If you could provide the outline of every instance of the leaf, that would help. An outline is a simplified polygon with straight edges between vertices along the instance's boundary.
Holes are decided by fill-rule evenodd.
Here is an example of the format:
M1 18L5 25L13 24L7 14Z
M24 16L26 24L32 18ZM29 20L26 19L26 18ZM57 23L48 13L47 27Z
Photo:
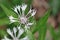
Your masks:
M45 17L44 15L41 19L38 19L40 20L36 22L36 26L33 28L32 32L34 33L40 29L40 27L44 26L45 25L50 14L51 10L49 10L45 13Z
M54 29L51 25L49 28L51 34L53 38L53 40L57 40L57 37Z
M46 15L44 15L46 16L41 19L40 19L39 23L40 22L39 28L38 32L39 30L39 40L45 40L45 37L47 29L46 25L47 21L48 18L50 13L49 12L51 11L48 11Z
M25 2L24 1L24 0L11 0L11 2L15 5L20 5Z
M0 18L0 27L2 25L6 25L10 23L9 19L6 17L4 18Z
M52 7L53 15L56 15L59 9L59 0L53 0L53 6L52 4L53 9Z
M2 18L7 17L5 13L3 11L1 7L0 8L0 18Z
M7 34L4 30L0 30L0 37L3 38L5 34L6 37L7 35Z
M45 40L46 33L47 29L46 25L45 25L41 27L39 31L39 40Z
M1 7L0 8L0 26L4 25L9 24L9 20L5 13L3 11Z
M1 0L0 1L0 3L4 4L6 7L11 8L17 5L21 5L24 0L3 0L5 1Z
M2 4L0 4L1 7L7 16L12 16L17 17L17 14L16 14L11 10L6 7Z
M28 7L29 6L31 6L32 2L32 0L27 0Z

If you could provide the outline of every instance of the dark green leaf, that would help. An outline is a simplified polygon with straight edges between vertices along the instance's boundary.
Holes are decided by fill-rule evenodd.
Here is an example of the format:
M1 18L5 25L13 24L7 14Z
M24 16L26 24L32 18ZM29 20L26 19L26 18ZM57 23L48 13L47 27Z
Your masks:
M12 16L17 17L17 14L15 13L11 10L10 10L2 4L0 4L1 7L7 16Z
M0 30L0 37L3 38L5 36L7 36L7 32L6 34L5 30Z

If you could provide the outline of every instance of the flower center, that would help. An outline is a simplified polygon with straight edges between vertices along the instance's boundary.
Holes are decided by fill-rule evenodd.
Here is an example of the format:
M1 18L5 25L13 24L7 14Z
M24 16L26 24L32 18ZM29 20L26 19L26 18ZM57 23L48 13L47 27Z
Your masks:
M25 16L21 16L23 17L20 17L20 21L22 24L26 24L27 22L27 18Z

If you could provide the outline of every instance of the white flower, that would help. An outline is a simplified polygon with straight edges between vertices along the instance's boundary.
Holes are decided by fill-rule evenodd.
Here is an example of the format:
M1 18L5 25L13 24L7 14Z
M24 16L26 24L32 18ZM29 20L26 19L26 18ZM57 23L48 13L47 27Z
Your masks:
M18 14L18 18L15 18L13 16L9 16L9 19L10 19L11 23L18 22L25 25L25 26L31 26L33 23L31 24L31 22L29 22L29 18L32 17L36 14L36 10L33 9L32 11L31 9L29 11L26 16L24 12L27 6L26 4L22 4L22 6L21 5L19 6L19 5L14 8L14 10ZM21 12L20 9L22 9L22 13ZM17 11L17 9L19 10ZM19 12L18 11L19 11ZM20 13L19 13L20 12ZM17 20L18 19L18 20Z
M24 31L21 27L16 27L18 28L14 27L13 30L13 31L9 29L7 29L7 33L13 38L11 39L10 39L5 36L4 39L1 40L29 40L28 36L24 37L25 38L20 39L21 35L25 32ZM18 35L17 33L18 31Z

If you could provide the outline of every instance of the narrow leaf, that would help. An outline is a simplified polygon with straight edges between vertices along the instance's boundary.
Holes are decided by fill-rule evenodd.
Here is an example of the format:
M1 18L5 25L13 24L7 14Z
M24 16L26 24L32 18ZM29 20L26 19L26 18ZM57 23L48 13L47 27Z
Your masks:
M0 4L1 7L7 16L11 16L11 15L15 17L17 17L17 14L16 14L11 10L6 7L2 4Z
M44 15L39 21L38 20L35 27L33 28L32 32L34 33L40 29L40 27L41 27L46 24L48 18L50 14L51 10L49 10L45 13L45 17Z

